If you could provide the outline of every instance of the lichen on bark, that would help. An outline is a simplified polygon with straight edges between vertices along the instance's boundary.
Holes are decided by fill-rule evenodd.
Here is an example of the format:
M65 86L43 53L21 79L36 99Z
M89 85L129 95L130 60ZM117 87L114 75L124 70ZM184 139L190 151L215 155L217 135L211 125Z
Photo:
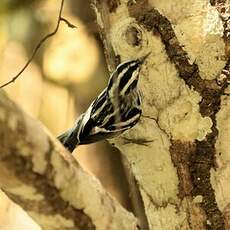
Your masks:
M221 98L226 91L229 81L225 78L220 77L228 68L227 52L226 23L221 18L217 7L208 1L167 1L149 0L133 1L120 1L113 13L109 12L107 4L96 1L97 12L102 16L103 31L102 35L107 54L114 53L114 56L119 56L122 61L140 56L144 53L152 52L142 69L142 74L140 78L140 87L143 92L143 115L138 125L121 137L112 141L121 151L130 164L130 168L135 178L142 197L149 228L166 229L222 229L227 226L226 217L219 205L220 195L216 197L216 191L211 174L212 170L217 170L216 157L216 140L220 132L217 127L216 116L221 107ZM113 69L114 62L110 58L108 62ZM169 220L172 216L174 221Z

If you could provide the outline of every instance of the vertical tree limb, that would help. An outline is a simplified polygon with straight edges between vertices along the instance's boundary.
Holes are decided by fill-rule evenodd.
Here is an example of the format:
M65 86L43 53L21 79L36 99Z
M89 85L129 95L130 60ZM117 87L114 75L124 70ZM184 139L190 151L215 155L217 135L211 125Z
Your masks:
M128 1L100 1L94 0L95 10L103 41L107 50L108 62L113 70L114 63L141 56L145 53L151 52L140 79L140 87L143 93L143 117L137 126L112 142L119 148L126 159L143 201L149 229L227 229L229 221L229 199L226 191L221 184L222 179L213 172L223 165L229 169L229 150L218 140L220 147L216 146L216 141L220 132L223 139L229 137L229 122L224 115L229 109L226 93L229 87L229 65L227 49L227 29L226 22L222 23L223 18L219 16L218 7L213 7L214 3L207 1L156 1L152 0ZM223 126L218 125L225 121L216 120L220 112L223 119L227 122L225 134L228 137L223 137ZM217 154L221 148L224 149L225 159L221 158L221 165ZM225 15L228 11L229 3L221 0L221 8L225 7ZM229 178L229 170L224 170L226 178ZM224 179L226 188L230 185ZM220 190L225 192L220 195Z

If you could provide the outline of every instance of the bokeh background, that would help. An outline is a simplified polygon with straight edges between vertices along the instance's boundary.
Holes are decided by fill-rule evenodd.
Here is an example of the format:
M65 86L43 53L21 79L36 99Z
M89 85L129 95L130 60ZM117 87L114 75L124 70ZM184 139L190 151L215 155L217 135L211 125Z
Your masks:
M62 21L58 33L46 42L40 49L30 65L17 81L5 88L9 96L30 115L39 120L56 136L69 128L80 114L85 111L91 102L100 92L106 86L109 75L104 57L103 45L98 32L90 0L65 0L63 16L78 28L72 30ZM0 84L9 80L18 73L30 56L34 48L42 37L55 29L61 1L53 0L0 0L0 7ZM130 210L130 205L126 177L122 166L120 153L105 142L79 147L73 154L85 170L97 177L108 191L119 200L124 207ZM33 222L22 209L7 198L4 193L0 191L0 230L37 230L41 228Z

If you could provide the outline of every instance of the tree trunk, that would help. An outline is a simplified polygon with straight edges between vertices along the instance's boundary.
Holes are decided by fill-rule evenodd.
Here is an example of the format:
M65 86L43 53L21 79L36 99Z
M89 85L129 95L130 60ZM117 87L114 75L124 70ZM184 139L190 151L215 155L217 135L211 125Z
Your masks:
M143 115L139 123L134 128L112 141L117 148L121 151L128 174L136 215L140 220L142 229L230 229L230 150L229 146L230 134L230 99L228 95L230 78L230 1L200 0L191 1L141 0L137 1L117 0L106 1L94 0L94 7L102 39L105 45L108 64L112 71L118 63L123 61L140 57L151 52L142 70L139 85L143 93Z
M56 229L61 230L90 229L100 229L105 230L112 229L116 230L123 229L137 229L137 225L136 220L133 215L124 209L104 190L99 182L93 177L85 173L71 155L53 138L50 135L40 124L21 111L16 104L9 100L1 90L0 95L0 159L0 188L4 191L7 196L20 206L44 229L52 230Z

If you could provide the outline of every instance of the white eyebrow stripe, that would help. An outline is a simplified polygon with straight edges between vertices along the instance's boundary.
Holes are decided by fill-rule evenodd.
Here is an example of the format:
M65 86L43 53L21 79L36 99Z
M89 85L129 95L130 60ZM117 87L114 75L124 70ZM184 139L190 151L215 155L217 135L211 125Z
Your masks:
M132 76L128 82L122 90L121 93L123 96L124 94L132 83L133 83L134 80L136 80L139 73L139 69L137 68L132 74Z
M111 97L114 93L116 89L117 91L121 80L121 79L124 75L130 68L131 67L135 66L136 64L136 62L134 62L132 63L123 69L121 73L119 73L116 79L115 78L113 83L112 81L112 86L109 90L109 94ZM114 73L117 71L120 65L124 65L125 63L121 63L117 68L115 72ZM126 63L127 63L131 61L127 61Z

